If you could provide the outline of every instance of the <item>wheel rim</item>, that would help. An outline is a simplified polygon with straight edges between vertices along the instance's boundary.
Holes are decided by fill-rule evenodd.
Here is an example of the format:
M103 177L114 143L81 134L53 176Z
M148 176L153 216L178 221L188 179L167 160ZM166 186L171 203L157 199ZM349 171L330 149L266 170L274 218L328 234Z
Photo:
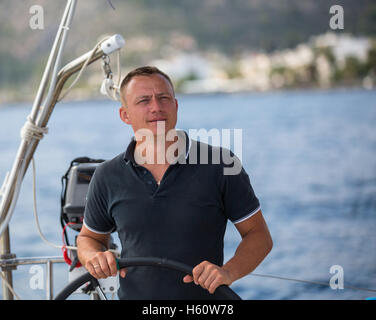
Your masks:
M152 266L152 267L167 268L167 269L180 271L183 273L192 275L192 267L182 263L176 261L163 258L147 257L141 257L139 258L126 258L117 260L119 269L129 267ZM73 281L68 284L55 298L55 300L65 300L74 292L85 283L90 282L97 283L96 279L88 272ZM215 291L214 295L220 299L233 300L239 300L241 299L232 289L225 285L221 285Z

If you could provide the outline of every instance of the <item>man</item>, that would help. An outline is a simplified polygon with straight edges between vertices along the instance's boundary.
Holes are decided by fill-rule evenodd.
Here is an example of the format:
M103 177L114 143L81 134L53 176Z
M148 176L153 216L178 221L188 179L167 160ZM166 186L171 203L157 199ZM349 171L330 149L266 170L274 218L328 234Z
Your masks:
M120 299L210 299L218 286L224 284L228 285L253 271L271 250L272 241L261 211L259 202L254 193L247 174L242 167L238 174L224 175L225 161L202 163L203 143L189 139L186 133L176 130L178 104L170 78L155 67L141 67L130 72L123 80L120 89L122 104L119 110L121 120L132 127L135 135L125 152L98 167L90 183L83 225L77 241L79 260L94 277L103 278L116 275L116 262L113 253L107 250L111 232L117 230L122 246L121 257L135 257L150 256L166 258L194 266L193 276L159 268L145 267L131 268L120 270L120 288L118 294ZM233 257L223 265L223 239L228 218L234 223L242 239ZM209 156L222 152L224 148L216 148L206 145Z

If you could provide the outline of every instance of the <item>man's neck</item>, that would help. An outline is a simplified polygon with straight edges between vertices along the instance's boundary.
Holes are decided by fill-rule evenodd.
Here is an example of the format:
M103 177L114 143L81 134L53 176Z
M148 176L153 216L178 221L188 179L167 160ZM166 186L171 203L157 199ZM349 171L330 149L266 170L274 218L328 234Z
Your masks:
M171 132L167 135L163 135L143 136L142 139L138 137L136 144L134 153L135 161L140 164L155 165L168 165L176 161L179 154L179 149L177 141L178 141L179 137L175 129L174 128L174 132Z

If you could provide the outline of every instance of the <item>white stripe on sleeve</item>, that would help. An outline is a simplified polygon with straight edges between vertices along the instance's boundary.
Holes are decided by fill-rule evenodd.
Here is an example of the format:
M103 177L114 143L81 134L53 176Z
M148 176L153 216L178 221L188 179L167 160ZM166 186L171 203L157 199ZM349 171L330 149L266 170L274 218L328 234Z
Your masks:
M236 224L242 222L256 214L260 209L260 206L257 207L257 208L250 213L239 219L235 221L233 221L233 224Z

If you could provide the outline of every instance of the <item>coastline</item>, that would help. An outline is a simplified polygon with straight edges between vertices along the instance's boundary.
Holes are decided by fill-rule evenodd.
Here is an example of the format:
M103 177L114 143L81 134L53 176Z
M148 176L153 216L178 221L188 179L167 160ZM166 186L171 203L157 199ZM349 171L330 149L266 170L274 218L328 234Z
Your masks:
M210 96L225 95L260 94L273 94L284 93L307 92L331 92L352 91L350 92L359 91L372 91L376 90L376 87L368 88L360 85L344 86L337 85L339 86L324 87L314 86L303 86L277 88L266 90L250 90L218 91L220 90L210 91L194 92L190 93L186 92L177 92L176 95L179 96L202 97ZM69 102L92 101L105 101L110 99L100 94L93 94L91 90L80 90L77 94L73 90L69 96L62 101L62 103ZM0 109L6 107L14 107L26 105L32 105L34 96L30 95L23 97L23 99L4 99L2 92L0 89Z

